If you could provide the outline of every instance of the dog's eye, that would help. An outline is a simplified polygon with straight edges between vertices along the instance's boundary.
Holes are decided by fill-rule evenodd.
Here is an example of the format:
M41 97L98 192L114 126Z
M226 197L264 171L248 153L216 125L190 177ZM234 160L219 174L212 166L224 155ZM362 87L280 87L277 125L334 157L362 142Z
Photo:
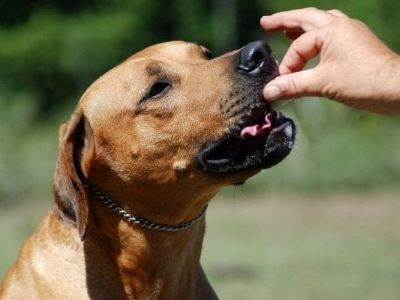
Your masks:
M165 95L169 90L171 88L171 84L167 82L158 82L154 83L147 94L144 98L144 99L148 99L155 98Z

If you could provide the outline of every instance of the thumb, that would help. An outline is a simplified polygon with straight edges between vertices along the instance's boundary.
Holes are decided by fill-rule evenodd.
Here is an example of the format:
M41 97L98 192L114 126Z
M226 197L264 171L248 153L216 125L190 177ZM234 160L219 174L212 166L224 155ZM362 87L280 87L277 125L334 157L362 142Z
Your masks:
M264 87L263 94L264 98L268 101L283 100L285 99L296 98L303 96L316 94L318 89L316 81L318 77L315 73L315 69L306 70L279 76L271 81Z

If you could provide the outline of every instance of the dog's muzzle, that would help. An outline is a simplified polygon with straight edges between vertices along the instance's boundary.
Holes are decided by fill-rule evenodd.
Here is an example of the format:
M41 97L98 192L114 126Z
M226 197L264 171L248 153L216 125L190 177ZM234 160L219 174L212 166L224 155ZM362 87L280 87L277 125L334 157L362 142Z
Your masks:
M227 122L227 132L218 139L209 142L204 145L198 157L198 161L202 170L209 173L220 174L263 169L274 166L285 158L293 148L296 132L294 122L280 113L274 112L268 103L263 99L262 90L266 83L279 75L276 60L271 54L271 48L263 41L257 41L248 44L237 53L234 62L234 80L233 89L230 94L233 99L224 99L223 108L221 112Z

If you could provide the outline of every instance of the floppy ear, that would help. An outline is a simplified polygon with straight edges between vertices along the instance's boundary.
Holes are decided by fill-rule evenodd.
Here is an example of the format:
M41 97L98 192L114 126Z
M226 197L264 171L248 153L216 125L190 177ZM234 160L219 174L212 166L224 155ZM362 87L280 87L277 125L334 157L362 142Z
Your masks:
M73 114L69 122L61 126L59 133L59 155L56 168L53 185L56 204L62 217L72 222L77 228L82 241L85 235L88 219L89 196L86 186L86 177L88 173L94 153L93 133L87 120L82 112L78 111Z

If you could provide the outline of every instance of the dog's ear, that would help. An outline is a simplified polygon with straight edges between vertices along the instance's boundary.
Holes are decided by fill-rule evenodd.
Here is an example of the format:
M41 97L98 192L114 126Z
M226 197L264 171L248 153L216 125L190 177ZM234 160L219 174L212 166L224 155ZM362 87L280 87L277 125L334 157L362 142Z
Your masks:
M93 134L89 123L81 111L77 111L72 116L70 121L62 125L59 131L59 154L54 179L54 194L57 207L62 218L72 222L77 228L82 241L85 235L88 219L89 197L86 185L86 177L89 171L94 152Z

